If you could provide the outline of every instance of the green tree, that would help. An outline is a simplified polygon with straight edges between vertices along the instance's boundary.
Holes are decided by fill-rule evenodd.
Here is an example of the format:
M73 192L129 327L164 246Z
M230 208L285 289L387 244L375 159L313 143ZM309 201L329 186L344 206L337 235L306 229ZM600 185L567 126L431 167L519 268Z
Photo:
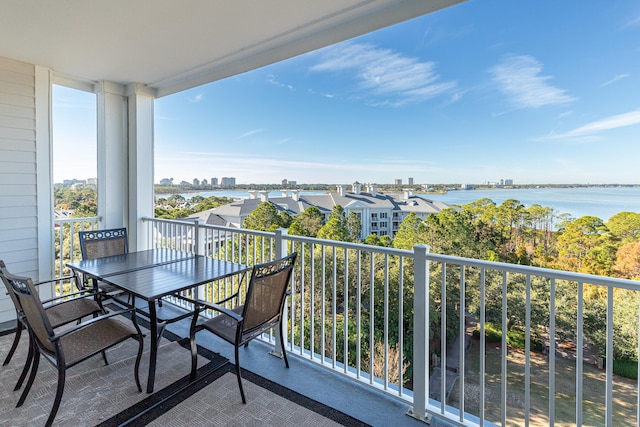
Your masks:
M324 224L324 217L321 211L317 207L313 206L306 209L292 220L288 230L289 234L310 237L316 237Z
M606 223L606 225L611 234L614 239L618 240L624 244L634 241L640 238L640 213L630 212L621 212L612 216Z
M242 224L242 228L263 231L271 231L283 226L281 217L276 206L270 202L262 202L245 218Z
M560 233L557 239L558 253L556 263L559 268L576 272L586 272L584 262L588 253L591 259L599 256L593 250L604 243L608 231L601 219L593 216L583 216L583 217L567 223L565 229Z
M319 231L317 235L318 238L323 239L339 241L349 241L350 234L343 221L335 218L328 220Z
M361 236L362 228L361 219L359 214L355 212L350 212L347 216L345 225L349 233L349 240L355 242L361 240Z

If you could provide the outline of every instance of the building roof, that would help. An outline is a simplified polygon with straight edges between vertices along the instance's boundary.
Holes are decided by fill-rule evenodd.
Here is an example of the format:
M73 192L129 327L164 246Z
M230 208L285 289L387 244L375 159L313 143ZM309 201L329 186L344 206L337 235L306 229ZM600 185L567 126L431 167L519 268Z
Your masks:
M444 209L452 208L454 207L442 202L437 202L413 195L376 193L374 196L370 193L358 193L346 192L341 196L337 191L321 195L302 195L296 200L292 197L269 197L268 201L275 205L280 211L285 211L290 215L295 216L312 206L317 207L324 215L328 215L337 204L348 210L360 209L364 208L423 214L437 213ZM242 220L264 201L260 198L247 198L195 214L189 218L204 218L207 224L214 224L214 221L228 221L232 218ZM217 225L223 225L218 222Z

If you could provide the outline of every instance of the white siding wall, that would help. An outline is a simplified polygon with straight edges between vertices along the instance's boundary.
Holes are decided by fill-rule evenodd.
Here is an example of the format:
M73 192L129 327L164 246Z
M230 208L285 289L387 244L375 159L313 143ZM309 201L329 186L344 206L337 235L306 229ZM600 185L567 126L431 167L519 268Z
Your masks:
M11 272L27 275L38 279L38 238L36 136L35 79L35 69L33 65L7 59L0 57L0 259L4 260ZM14 309L2 285L0 289L0 322L14 317Z

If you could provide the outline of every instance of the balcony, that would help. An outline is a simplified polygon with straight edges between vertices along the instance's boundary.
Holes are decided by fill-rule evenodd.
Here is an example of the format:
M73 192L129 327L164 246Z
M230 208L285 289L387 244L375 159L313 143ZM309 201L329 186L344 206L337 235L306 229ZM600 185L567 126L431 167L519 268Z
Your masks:
M276 344L275 334L262 336L263 344L247 348L246 369L372 425L413 424L430 417L451 425L615 425L638 422L638 383L613 375L614 341L621 325L617 324L616 298L638 298L639 282L433 254L420 244L409 251L291 236L279 231L272 233L210 226L188 221L174 221L145 218L142 226L147 230L147 247L168 247L253 265L297 250L299 256L287 309L286 348L293 360L293 371L286 371L279 360L262 354ZM594 354L584 336L586 321L596 311L603 313L602 331L606 341L606 354ZM228 281L200 286L199 296L219 300L238 284ZM509 346L506 332L493 344L486 338L494 328L520 331L521 346ZM232 359L231 350L209 338L206 345ZM177 323L170 330L180 336L186 336L188 325ZM60 247L72 248L67 235L59 237ZM56 265L64 266L73 250L56 260ZM96 219L84 220L67 229L67 233ZM588 296L596 293L607 297L596 301Z

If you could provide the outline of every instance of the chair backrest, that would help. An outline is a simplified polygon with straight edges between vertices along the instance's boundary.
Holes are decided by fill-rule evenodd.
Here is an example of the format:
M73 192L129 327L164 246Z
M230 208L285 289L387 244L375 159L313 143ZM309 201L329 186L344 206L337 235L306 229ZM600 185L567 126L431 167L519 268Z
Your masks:
M14 293L10 284L4 275L10 274L3 260L0 260L0 276L7 290L9 296L13 303L17 313L20 316L22 312L22 307L21 309L20 303L17 297Z
M0 275L7 286L10 294L14 296L19 308L25 317L30 328L38 342L40 348L47 350L53 353L55 350L54 346L48 339L55 335L52 328L36 289L31 279L27 277L16 276L7 272L5 267L0 270Z
M124 254L128 252L128 241L126 228L116 228L118 229L97 230L78 232L82 257L84 260Z
M241 334L253 336L273 326L278 323L284 304L287 288L289 284L293 268L298 254L294 252L288 256L278 260L254 266L248 286L246 298L244 302L243 315L244 320Z

